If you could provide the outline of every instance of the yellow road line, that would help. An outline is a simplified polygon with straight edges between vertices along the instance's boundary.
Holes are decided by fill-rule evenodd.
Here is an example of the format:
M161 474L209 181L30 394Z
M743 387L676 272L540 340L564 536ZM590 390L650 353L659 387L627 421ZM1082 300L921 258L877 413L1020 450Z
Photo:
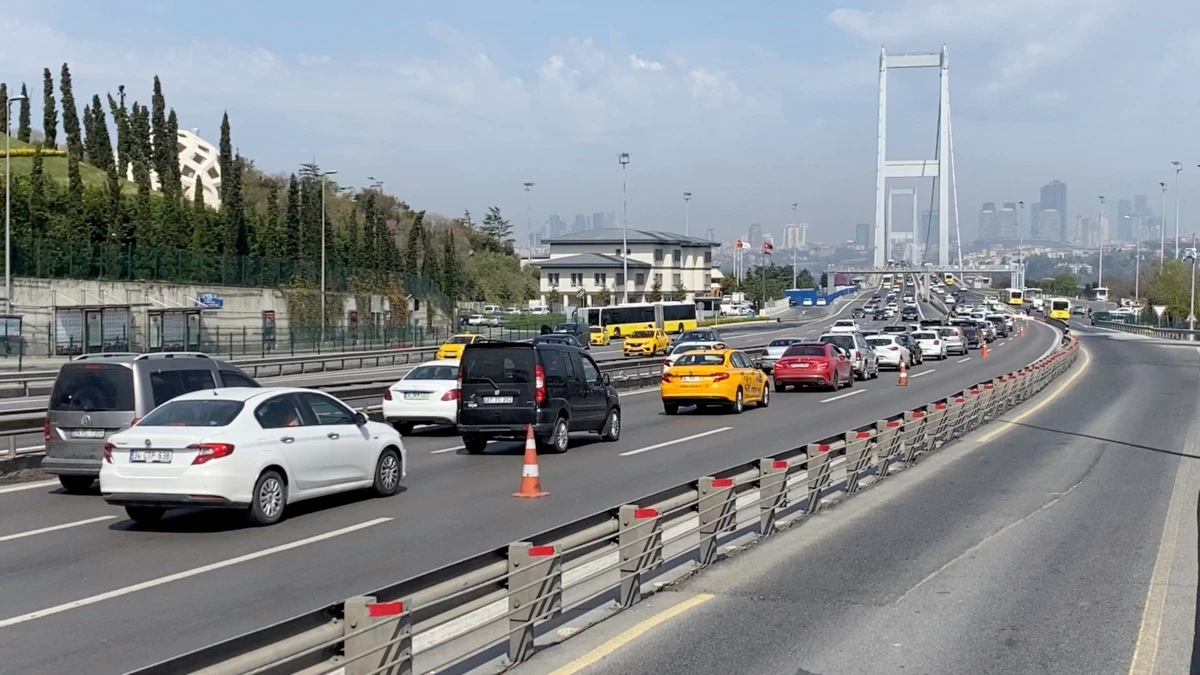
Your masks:
M643 635L657 626L712 599L714 595L704 593L693 597L646 619L573 661L553 671L550 675L573 675L598 662L630 642Z
M1089 352L1081 347L1083 361L1078 370L1065 380L1040 402L1009 420L1001 420L997 428L983 435L978 439L978 443L988 443L1034 413L1053 402L1056 397L1081 377L1086 370L1091 360Z

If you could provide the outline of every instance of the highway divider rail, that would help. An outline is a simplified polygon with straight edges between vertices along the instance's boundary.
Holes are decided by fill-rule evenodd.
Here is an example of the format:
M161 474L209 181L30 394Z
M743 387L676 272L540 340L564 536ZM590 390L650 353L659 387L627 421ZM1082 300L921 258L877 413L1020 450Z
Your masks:
M1094 321L1094 326L1125 332L1163 339L1187 341L1196 341L1200 330L1193 330L1182 328L1161 328L1153 326L1126 323L1122 321L1104 320L1098 319Z
M139 670L130 675L286 673L357 675L462 672L486 665L502 667L523 662L536 652L639 602L641 598L783 528L800 523L818 511L913 464L1037 394L1077 360L1079 341L1073 339L1026 367L868 425L725 470L613 508L389 586Z

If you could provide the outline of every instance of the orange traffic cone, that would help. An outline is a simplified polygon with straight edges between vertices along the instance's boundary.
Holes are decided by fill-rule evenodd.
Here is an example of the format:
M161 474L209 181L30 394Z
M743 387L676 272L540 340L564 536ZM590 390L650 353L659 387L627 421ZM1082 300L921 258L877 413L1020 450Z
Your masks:
M897 386L908 386L908 379L907 367L904 361L901 359L899 367L899 378L898 376Z
M986 341L982 342L980 357L983 359L987 359L989 355L989 352Z
M546 496L550 493L541 490L540 479L537 453L533 430L531 425L527 425L527 433L521 482L519 492L513 493L513 497L524 498L537 498Z

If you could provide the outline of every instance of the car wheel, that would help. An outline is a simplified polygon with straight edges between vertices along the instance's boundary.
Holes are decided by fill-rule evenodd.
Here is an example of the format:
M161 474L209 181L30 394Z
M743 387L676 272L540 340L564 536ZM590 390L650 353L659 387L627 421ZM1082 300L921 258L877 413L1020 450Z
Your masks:
M258 478L251 496L251 504L247 514L249 522L256 526L266 526L274 524L281 520L286 506L287 489L283 479L277 471L267 470Z
M377 463L373 488L376 494L381 497L387 497L396 494L399 490L402 467L398 453L393 448L387 448L381 454Z
M838 377L837 373L836 368L831 378L831 381L829 386L831 391L836 392L841 388L841 383Z
M68 493L77 494L88 492L97 478L90 476L66 475L60 475L59 480L60 484Z
M776 392L782 393L786 391L788 385L776 381L774 384L774 388Z
M744 410L744 394L743 390L740 386L736 391L734 400L730 408L730 414L741 414Z
M853 388L855 380L852 370L849 376L843 380L843 384L848 388ZM836 376L836 370L835 373Z
M414 423L401 422L393 423L393 426L397 432L404 436L411 434L415 425Z
M549 436L545 439L539 442L539 450L552 454L562 454L568 451L569 443L569 426L566 418L561 416L557 418Z
M763 386L762 395L761 399L758 403L758 407L763 408L769 407L770 401L770 387Z
M166 509L161 507L141 506L126 506L125 510L129 518L136 523L141 524L153 524L159 522L165 514Z
M609 413L606 423L601 435L602 440L609 442L616 442L620 439L621 427L621 414L619 408L614 407Z
M680 407L677 403L672 403L664 402L663 405L665 414L670 416L671 415L676 415L678 412Z
M482 454L484 451L489 440L487 437L481 436L463 436L463 441L464 447L469 454Z
M878 363L877 363L874 370L871 374L871 379L876 379L879 377L879 373L880 369Z

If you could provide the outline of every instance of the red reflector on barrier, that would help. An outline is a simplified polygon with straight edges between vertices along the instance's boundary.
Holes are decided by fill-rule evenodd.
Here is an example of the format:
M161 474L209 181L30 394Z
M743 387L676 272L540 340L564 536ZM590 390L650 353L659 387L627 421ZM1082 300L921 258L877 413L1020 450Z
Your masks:
M858 431L856 437L859 439L867 438L871 437L871 431Z
M658 510L651 508L641 508L634 511L633 516L636 519L654 518L658 516Z
M404 611L402 602L398 602L368 604L366 607L369 617L376 617L395 616L400 615Z
M733 478L714 478L712 481L712 487L717 488L727 488L732 487L733 483Z
M555 553L555 547L551 545L544 545L540 546L532 546L527 551L529 556L534 557L538 557L553 556Z
M830 445L825 444L821 444L819 445L818 446L818 451L824 453L824 452L828 452L830 449Z
M940 402L935 404L935 409L940 410L944 410L947 408L947 404L943 402Z
M897 420L890 420L886 422L886 427L890 428L899 427L901 423Z
M954 399L954 403L958 403L960 404L965 402L965 398L961 396L959 396Z
M991 383L985 383L984 385L984 389L987 390L993 390L995 386Z
M789 464L787 460L774 460L772 463L772 468L779 470L785 470L789 468Z
M912 414L914 418L922 418L926 416L926 412L924 411L913 411L913 413Z

